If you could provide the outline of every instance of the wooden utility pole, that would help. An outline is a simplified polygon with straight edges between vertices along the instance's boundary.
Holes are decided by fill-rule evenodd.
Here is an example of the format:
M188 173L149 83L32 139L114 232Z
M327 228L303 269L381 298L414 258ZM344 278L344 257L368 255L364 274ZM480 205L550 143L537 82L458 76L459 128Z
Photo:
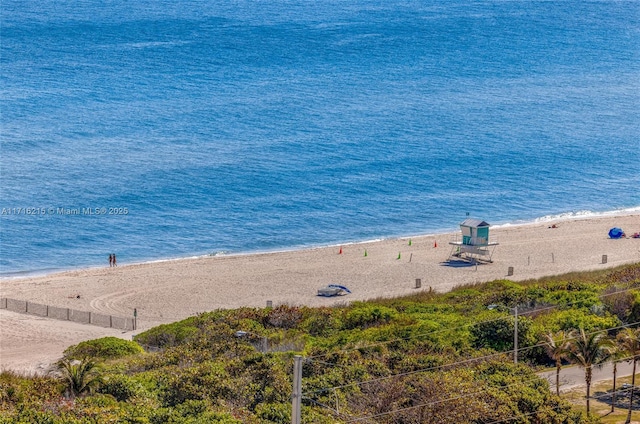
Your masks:
M514 334L514 363L517 364L518 360L518 309L517 304L514 309L515 313L514 312L515 317Z
M295 355L294 358L293 389L292 398L292 424L301 424L301 420L302 380L302 362L303 358L299 355Z

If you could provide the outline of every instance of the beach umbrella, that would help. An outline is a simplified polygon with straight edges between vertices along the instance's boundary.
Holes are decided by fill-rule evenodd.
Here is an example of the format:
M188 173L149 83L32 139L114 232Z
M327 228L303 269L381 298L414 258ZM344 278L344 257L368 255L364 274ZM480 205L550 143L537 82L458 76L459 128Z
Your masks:
M608 234L610 238L614 239L618 239L622 237L624 233L622 229L618 227L615 227L610 229Z

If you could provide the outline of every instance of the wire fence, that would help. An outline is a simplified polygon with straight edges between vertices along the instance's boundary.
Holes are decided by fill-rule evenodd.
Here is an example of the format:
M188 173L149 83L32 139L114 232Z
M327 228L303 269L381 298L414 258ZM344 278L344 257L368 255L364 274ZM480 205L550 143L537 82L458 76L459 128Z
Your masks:
M35 315L54 319L70 321L78 323L118 329L126 331L132 331L136 329L136 319L102 314L88 311L82 311L68 308L64 308L47 305L21 300L6 298L0 298L0 309L5 309L14 312Z

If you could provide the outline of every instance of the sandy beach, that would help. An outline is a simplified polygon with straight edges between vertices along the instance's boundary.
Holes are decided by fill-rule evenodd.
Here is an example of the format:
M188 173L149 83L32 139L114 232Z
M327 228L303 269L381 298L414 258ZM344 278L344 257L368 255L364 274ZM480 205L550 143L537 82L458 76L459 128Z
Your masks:
M206 311L244 306L263 307L270 301L275 306L280 304L326 306L352 301L409 294L422 290L447 291L459 285L505 278L517 281L570 272L601 269L640 261L640 239L626 238L613 240L608 237L609 228L622 227L628 235L640 231L640 214L574 219L514 226L491 227L490 238L499 243L492 256L493 262L475 266L447 262L452 251L451 241L454 234L416 237L276 253L207 257L131 265L109 268L108 264L103 268L72 271L40 277L0 280L2 297L131 318L135 307L138 317L138 332L162 323L169 323ZM49 319L0 310L0 368L28 372L37 372L59 358L66 347L84 340L112 335L130 339L134 333L118 330ZM344 297L327 298L315 296L319 288L332 283L346 285L353 293ZM421 279L422 289L416 289L416 279ZM513 275L507 276L509 267L513 267ZM607 255L607 262L603 265L603 255Z

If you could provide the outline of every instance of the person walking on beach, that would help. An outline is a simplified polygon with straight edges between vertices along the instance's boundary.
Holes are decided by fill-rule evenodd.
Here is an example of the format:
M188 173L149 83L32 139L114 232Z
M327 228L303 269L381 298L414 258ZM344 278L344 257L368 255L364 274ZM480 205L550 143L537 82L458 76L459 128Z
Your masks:
M113 267L114 257L113 259L113 254L109 254L109 266L112 267Z
M112 259L113 267L116 267L117 266L116 259L116 255L114 254L112 254Z

